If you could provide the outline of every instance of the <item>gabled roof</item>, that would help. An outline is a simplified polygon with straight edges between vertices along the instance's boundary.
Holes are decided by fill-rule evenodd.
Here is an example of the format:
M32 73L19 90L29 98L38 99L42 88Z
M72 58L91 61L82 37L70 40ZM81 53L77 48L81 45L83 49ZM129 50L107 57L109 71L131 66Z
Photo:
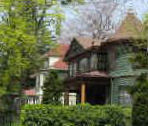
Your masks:
M66 53L69 48L69 44L61 43L59 44L55 47L53 48L49 51L48 52L46 55L46 56L50 57L48 56L53 56L64 57Z
M68 64L62 60L64 59L62 58L60 58L57 62L56 61L52 67L55 69L60 70L68 70Z
M90 72L82 73L75 76L80 77L96 77L105 78L109 78L110 77L106 72L96 71L92 71Z
M85 49L87 49L93 46L100 46L101 44L101 40L90 38L92 37L76 37L78 38L73 38Z
M101 45L101 41L97 39L94 39L90 37L75 37L71 42L71 44L65 56L65 59L63 60L66 60L73 57L83 53L85 51L91 48L92 47L100 46Z
M60 59L54 63L51 67L53 68L51 69L62 70L67 70L68 68L68 66L63 60L64 57L69 48L69 44L61 43L59 43L59 44L46 53L43 57L45 58L52 57L57 57Z
M142 30L142 22L138 19L134 13L127 13L126 17L124 19L121 24L111 38L109 38L109 41L112 41L122 39L136 38Z
M106 41L90 38L92 37L78 37L73 39L71 43L70 47L65 56L65 59L69 59L67 58L72 57L79 55L77 54L82 54L83 52L96 46L99 47L105 44L108 44L110 42L123 42L119 40L124 39L126 39L137 38L139 34L142 30L142 22L132 13L127 13L127 14L121 24L117 29L115 33L107 40ZM81 46L81 50L75 49L72 48L73 44L75 41ZM74 53L74 55L69 54L71 53ZM73 49L75 51L70 51Z

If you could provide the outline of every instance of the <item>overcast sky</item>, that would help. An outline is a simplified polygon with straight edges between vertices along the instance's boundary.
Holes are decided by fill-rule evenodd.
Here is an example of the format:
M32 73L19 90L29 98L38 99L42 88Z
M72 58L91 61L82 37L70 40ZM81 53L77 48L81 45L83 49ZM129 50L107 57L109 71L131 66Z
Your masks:
M120 23L125 16L128 10L131 9L132 9L133 13L135 13L140 20L143 20L145 14L148 13L148 0L85 0L87 1L86 4L82 5L74 5L74 4L70 6L69 5L65 6L62 6L62 10L65 15L65 19L62 24L62 28L60 37L58 37L58 41L60 42L69 43L71 38L78 36L78 32L82 31L83 33L81 34L91 35L90 31L88 31L84 22L83 16L85 17L84 11L85 13L89 13L91 14L93 10L94 5L93 7L92 1L96 3L95 4L99 10L104 9L101 7L104 7L105 12L108 13L113 9L113 6L116 6L112 17L115 24L120 24ZM55 29L53 28L52 28L50 29ZM55 34L54 32L53 34Z
M145 13L148 12L148 0L93 0L98 7L99 8L101 9L102 5L106 6L106 11L110 12L111 6L114 6L114 4L117 4L116 9L114 10L113 21L117 23L121 22L124 17L129 9L132 9L132 12L136 14L139 19L142 20L144 16ZM71 38L77 36L78 36L77 33L80 28L83 29L84 25L83 23L83 26L81 20L82 16L78 16L81 15L81 11L85 11L89 13L91 13L91 9L93 9L93 7L90 1L93 1L91 0L87 0L87 3L88 4L79 6L77 5L63 7L63 11L65 12L65 19L66 19L63 23L62 28L63 26L61 36L59 39L60 42L69 42L69 38Z

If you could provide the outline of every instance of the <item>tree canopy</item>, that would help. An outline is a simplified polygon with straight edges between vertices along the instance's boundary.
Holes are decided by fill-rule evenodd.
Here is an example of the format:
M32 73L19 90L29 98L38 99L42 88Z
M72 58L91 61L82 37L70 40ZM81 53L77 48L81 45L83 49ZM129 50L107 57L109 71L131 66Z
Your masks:
M54 0L49 1L45 0L0 0L0 16L1 14L0 21L0 97L7 94L21 94L21 86L28 82L27 81L30 74L34 73L39 70L42 65L42 60L41 56L50 49L50 47L54 44L49 26L50 26L52 20L56 21L56 25L54 25L55 33L58 34L60 33L60 28L63 17L59 10L58 1Z
M140 34L139 32L140 38L139 40L135 42L135 46L138 47L138 50L135 55L133 59L133 60L136 64L136 69L141 69L146 71L147 72L143 72L137 80L135 84L131 87L130 93L132 94L133 100L133 105L132 120L132 124L133 126L137 126L141 125L142 126L146 126L148 123L148 118L147 120L148 112L148 106L147 108L148 102L148 68L148 16L146 16L146 17L143 24L143 30Z

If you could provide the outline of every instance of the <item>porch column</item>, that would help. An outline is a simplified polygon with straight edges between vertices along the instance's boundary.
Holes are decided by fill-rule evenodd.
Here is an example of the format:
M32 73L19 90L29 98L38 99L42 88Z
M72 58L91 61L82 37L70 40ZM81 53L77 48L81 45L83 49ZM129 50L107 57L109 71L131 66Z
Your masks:
M85 104L86 100L86 84L84 83L82 84L81 85L81 104Z

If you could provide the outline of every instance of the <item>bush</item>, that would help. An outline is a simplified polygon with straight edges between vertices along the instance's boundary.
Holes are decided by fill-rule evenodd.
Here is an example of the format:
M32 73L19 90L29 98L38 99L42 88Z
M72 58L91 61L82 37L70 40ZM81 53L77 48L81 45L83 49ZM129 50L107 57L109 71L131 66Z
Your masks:
M126 124L126 114L124 114L124 109L121 107L116 106L112 106L106 105L108 106L92 106L88 105L68 106L59 106L41 105L27 105L23 107L21 115L21 125L24 126L125 126Z
M143 74L138 78L137 83L134 83L136 84L132 86L130 92L132 94L133 100L132 115L132 125L135 126L148 126L148 74Z
M44 104L57 105L61 105L61 99L62 93L64 89L64 84L63 84L61 79L59 77L58 73L55 71L51 71L47 77L46 76L46 80L43 87L43 99L42 103Z

